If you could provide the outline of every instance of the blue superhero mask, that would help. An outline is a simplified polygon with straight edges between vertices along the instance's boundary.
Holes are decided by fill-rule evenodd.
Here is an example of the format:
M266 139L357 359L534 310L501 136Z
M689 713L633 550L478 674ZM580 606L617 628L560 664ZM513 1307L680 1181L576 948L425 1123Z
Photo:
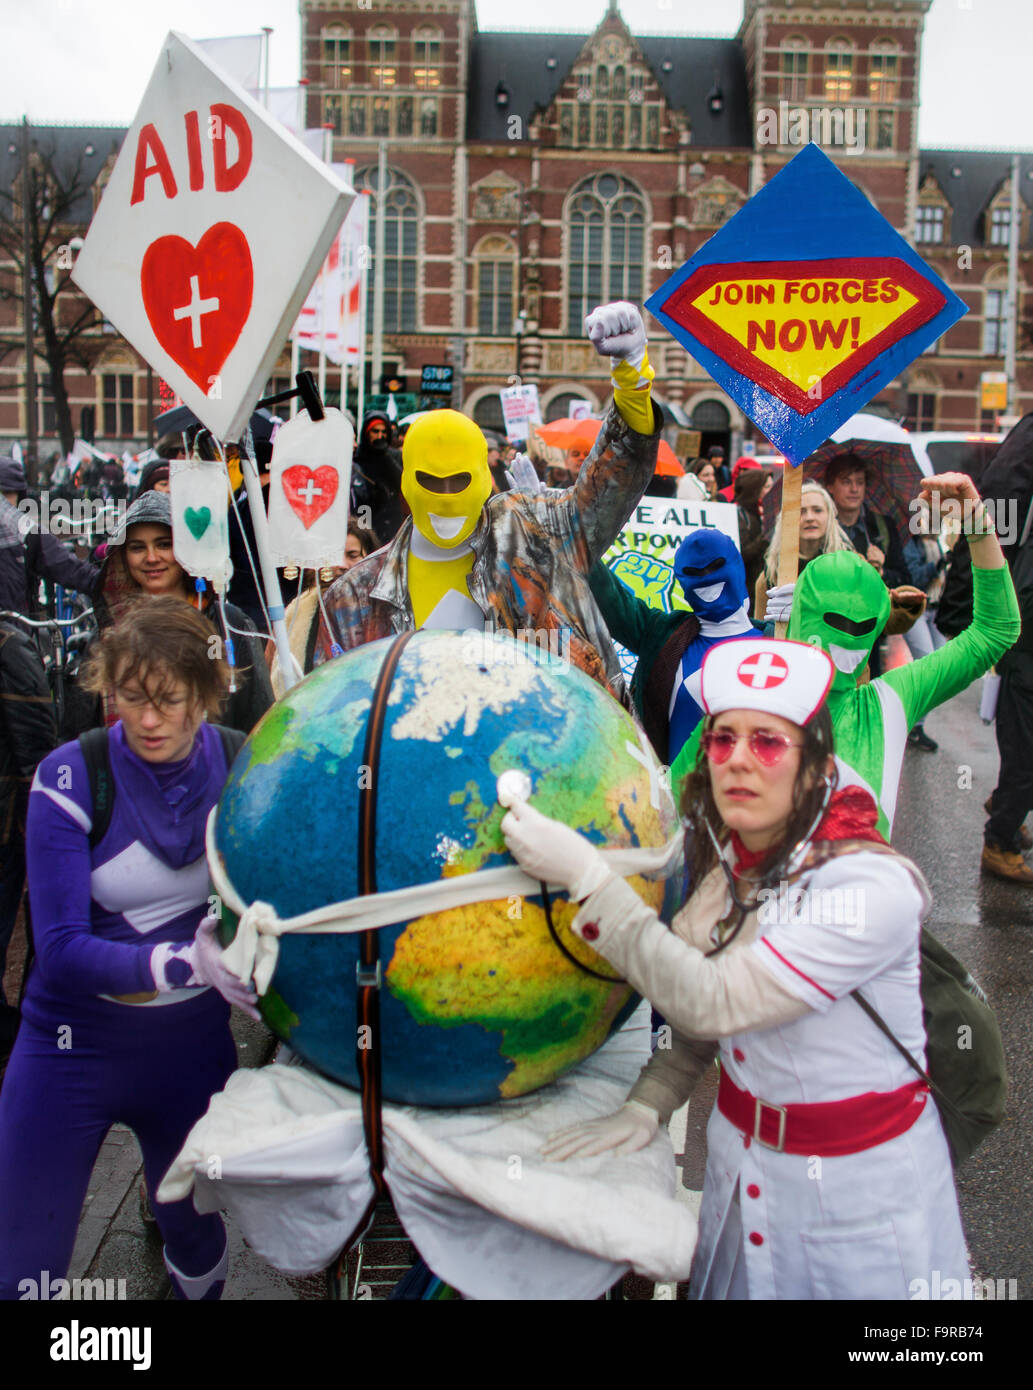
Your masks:
M742 609L747 599L745 571L741 556L733 541L722 532L709 528L702 528L690 533L680 544L674 556L674 572L693 611L701 619L714 622L722 621Z

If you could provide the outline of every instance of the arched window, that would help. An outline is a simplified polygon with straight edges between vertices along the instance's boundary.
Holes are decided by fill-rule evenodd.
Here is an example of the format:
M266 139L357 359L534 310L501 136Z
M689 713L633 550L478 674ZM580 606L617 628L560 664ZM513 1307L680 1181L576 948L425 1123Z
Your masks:
M824 88L826 101L833 105L840 105L853 99L854 52L850 40L843 38L839 38L830 41L826 46L825 59L825 75Z
M982 353L990 357L1003 358L1007 351L1008 326L1007 305L1007 273L1003 267L993 267L986 278L984 292L982 344Z
M877 105L897 102L899 98L899 69L900 59L896 45L889 41L883 40L873 43L869 55L869 100Z
M594 404L585 393L574 391L562 393L552 398L545 407L545 422L550 423L557 420L570 418L572 406L577 402L589 401L590 406Z
M385 197L384 328L387 332L412 332L417 330L418 243L419 205L414 185L402 172L388 167ZM369 166L356 171L354 182L357 189L371 189L369 217L370 239L374 246L379 191L377 166ZM374 307L375 253L371 256L367 298L367 331L372 331L372 316Z
M569 226L567 268L568 300L568 332L581 336L585 316L598 305L615 300L641 301L643 292L646 213L643 197L630 181L620 176L604 173L585 179L573 190L567 212Z
M781 97L789 101L798 102L806 99L807 95L809 52L809 44L806 38L796 36L785 39L781 46Z
M692 428L701 432L718 432L727 431L730 426L730 417L727 408L719 401L711 399L700 401L695 407L692 414Z
M321 32L321 51L324 86L341 88L349 85L352 77L351 49L352 39L351 31L343 25L335 24L324 27Z
M384 24L372 26L367 35L370 67L370 84L375 87L387 88L396 86L398 74L397 61L397 33L391 26Z
M476 270L477 314L477 332L486 335L510 335L513 326L516 255L515 246L509 238L498 236L486 236L478 243L473 253Z
M474 421L481 429L497 433L504 438L506 434L505 424L500 397L497 389L493 389L482 395L473 404L472 417Z
M442 30L429 26L422 26L414 30L412 37L413 57L413 85L417 88L430 90L439 88L442 84L441 60L442 46Z

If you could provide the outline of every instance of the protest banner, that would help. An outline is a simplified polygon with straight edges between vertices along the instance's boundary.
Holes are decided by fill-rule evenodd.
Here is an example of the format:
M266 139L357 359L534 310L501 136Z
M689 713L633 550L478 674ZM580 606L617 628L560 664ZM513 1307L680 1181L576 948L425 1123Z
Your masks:
M702 528L714 528L729 536L739 548L739 533L736 507L729 503L675 499L644 495L602 560L627 589L650 607L666 613L677 610L691 611L673 571L674 554L682 540L692 531ZM631 680L638 657L615 642L625 680Z
M127 135L73 271L73 280L213 434L232 441L242 433L308 290L356 195L184 35L168 34L137 114Z

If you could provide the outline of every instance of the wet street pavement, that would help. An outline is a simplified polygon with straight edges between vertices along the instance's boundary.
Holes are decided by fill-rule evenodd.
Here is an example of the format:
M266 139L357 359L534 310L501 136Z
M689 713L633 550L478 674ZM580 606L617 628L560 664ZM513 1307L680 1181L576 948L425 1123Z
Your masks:
M923 868L935 898L929 928L972 970L997 1010L1010 1069L1010 1100L1007 1120L957 1174L962 1210L975 1275L1004 1282L1000 1290L1024 1300L1033 1297L1033 1180L1028 1157L1033 1150L1033 890L979 875L985 800L996 784L997 752L994 731L978 720L979 683L927 719L926 731L941 744L938 753L907 751L895 825L894 844ZM141 1162L135 1140L128 1130L115 1129L105 1142L92 1178L69 1276L126 1280L125 1295L132 1300L170 1298L156 1226L145 1221L140 1202ZM271 1269L249 1250L230 1222L231 1267L225 1297L231 1300L318 1300L326 1297L324 1277L290 1278ZM705 1079L690 1105L673 1118L671 1130L681 1178L680 1197L697 1209L705 1162L705 1126L716 1092L716 1071ZM265 1029L235 1011L233 1025L241 1065L263 1065L271 1055L273 1041ZM626 1297L674 1297L674 1289L653 1291L643 1280L627 1281ZM366 1297L385 1298L391 1281L370 1273ZM9 991L20 972L21 941L15 940L6 983ZM404 1262L406 1247L386 1247L392 1260Z

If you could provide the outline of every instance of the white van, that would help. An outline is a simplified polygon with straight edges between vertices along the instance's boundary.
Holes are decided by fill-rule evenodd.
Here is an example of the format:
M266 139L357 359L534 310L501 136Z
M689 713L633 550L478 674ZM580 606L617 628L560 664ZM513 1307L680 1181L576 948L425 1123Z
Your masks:
M968 473L977 484L984 471L1005 438L1005 434L929 431L910 433L909 442L924 476L954 471Z

